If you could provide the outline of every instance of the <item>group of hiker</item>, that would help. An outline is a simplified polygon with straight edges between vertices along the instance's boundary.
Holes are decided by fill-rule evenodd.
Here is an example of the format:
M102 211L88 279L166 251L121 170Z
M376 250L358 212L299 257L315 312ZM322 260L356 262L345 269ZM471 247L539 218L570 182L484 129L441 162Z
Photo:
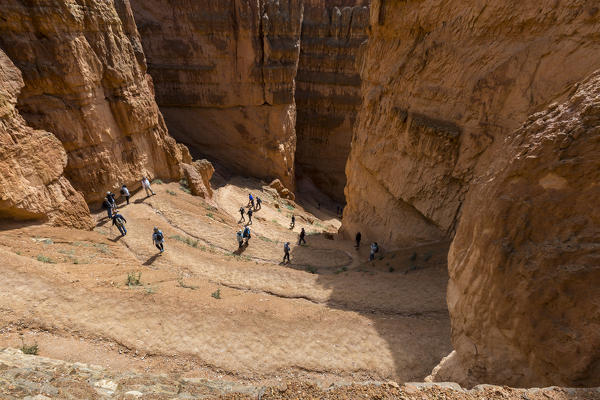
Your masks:
M126 225L127 221L123 215L118 211L117 204L116 195L108 190L103 203L103 207L107 210L107 215L110 220L112 220L112 226L116 226L123 238L127 233ZM153 244L156 246L160 253L164 253L164 236L161 230L156 227L153 228L152 238ZM144 176L141 180L141 186L145 189L147 197L155 194L151 187L150 181ZM123 198L128 206L129 204L131 195L129 190L125 184L123 184L120 189L121 200Z
M379 246L377 242L372 242L370 246L370 250L369 261L373 261L375 257L375 254L379 252ZM362 236L361 232L357 232L355 239L356 243L355 247L358 251L362 237Z

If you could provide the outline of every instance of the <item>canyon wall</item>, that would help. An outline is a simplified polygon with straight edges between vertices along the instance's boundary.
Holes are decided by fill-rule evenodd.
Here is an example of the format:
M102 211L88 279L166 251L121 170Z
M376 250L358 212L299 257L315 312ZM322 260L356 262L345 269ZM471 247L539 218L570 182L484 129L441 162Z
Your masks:
M352 131L361 101L360 87L361 81L356 60L361 45L366 41L369 19L368 0L306 0L304 7L304 20L302 29L300 59L296 78L297 136L296 167L296 176L310 178L317 187L338 202L345 203L343 190L346 183L345 167L350 149Z
M346 172L348 181L345 191L348 204L344 213L342 232L350 237L359 229L364 235L390 247L398 247L451 237L455 231L465 194L473 177L487 168L487 160L481 156L492 143L502 140L532 113L557 98L599 66L600 44L598 30L600 11L589 0L529 2L510 0L483 3L479 1L424 0L391 1L375 0L371 2L371 32L361 67L363 103L359 111Z
M450 281L448 291L448 303L452 318L452 334L457 356L472 380L519 386L559 385L600 386L600 212L597 203L600 198L600 70L578 86L567 102L553 105L531 117L519 130L492 145L486 172L475 178L464 202L462 216L449 256Z
M68 225L84 229L91 228L92 224L88 208L83 198L71 185L63 174L67 161L67 155L60 141L51 133L30 128L16 109L17 97L24 85L20 72L8 58L4 52L0 49L0 219L48 221L60 225Z
M152 81L146 73L146 66L139 37L128 0L71 0L5 0L2 4L2 17L0 21L0 46L22 73L24 85L18 98L17 107L27 124L36 129L51 132L60 140L67 154L67 163L64 173L75 189L81 192L88 202L99 201L107 190L114 190L124 182L134 187L142 174L178 179L181 175L179 164L181 150L169 136L155 101ZM57 156L57 163L61 164L62 158Z
M156 82L157 100L172 135L190 147L194 153L226 166L236 173L268 179L278 178L292 189L294 185L294 157L296 145L296 110L294 97L303 13L302 0L259 0L131 0L151 74Z

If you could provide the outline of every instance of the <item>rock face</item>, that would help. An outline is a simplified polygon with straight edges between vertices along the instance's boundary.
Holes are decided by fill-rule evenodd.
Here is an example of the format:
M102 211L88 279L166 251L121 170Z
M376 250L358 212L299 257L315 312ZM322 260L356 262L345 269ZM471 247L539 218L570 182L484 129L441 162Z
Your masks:
M558 97L597 68L600 51L597 29L600 18L598 7L586 0L563 2L547 1L523 4L510 0L482 3L478 1L390 1L374 0L371 4L371 32L361 68L363 102L357 119L351 151L346 170L348 181L345 191L348 204L344 211L343 232L352 237L357 230L389 247L403 246L451 237L455 231L465 194L473 177L486 170L487 164L480 156L494 141L501 141L531 114Z
M91 228L92 224L88 208L83 198L71 185L63 174L67 161L67 155L60 141L51 133L29 127L16 109L17 97L24 84L20 72L0 49L0 218L49 221L59 225L68 225L84 229Z
M211 199L213 192L210 183L210 181L215 170L212 164L207 160L198 160L191 164L182 164L183 171L192 195L201 197L205 199Z
M296 176L310 178L317 187L338 202L344 202L344 187L346 182L345 167L350 149L352 131L361 101L360 87L361 81L356 60L359 48L366 41L369 19L368 0L313 0L305 2L305 7L301 41L301 51L296 81L297 133Z
M132 4L148 60L149 70L155 81L157 100L172 135L180 141L189 145L195 155L200 154L225 165L235 172L267 179L277 177L290 187L294 186L294 168L296 108L294 100L295 78L300 48L300 35L303 13L302 0L275 1L223 0L172 1L164 0L133 0Z
M474 380L512 385L568 385L599 386L600 381L600 214L597 205L600 195L600 70L578 86L568 101L560 105L554 104L542 112L535 114L519 129L504 141L498 141L490 150L488 171L474 181L463 205L463 214L449 256L450 281L448 291L448 302L452 320L453 343L459 358Z
M127 0L80 0L72 1L58 0L36 1L5 0L2 4L2 17L0 21L0 46L22 72L25 85L18 99L17 108L30 126L51 132L62 142L68 158L65 174L75 189L80 191L88 202L100 200L106 190L113 190L124 182L134 187L143 173L166 178L179 178L181 173L178 163L182 153L169 136L155 101L151 79L146 73L145 61L135 23Z

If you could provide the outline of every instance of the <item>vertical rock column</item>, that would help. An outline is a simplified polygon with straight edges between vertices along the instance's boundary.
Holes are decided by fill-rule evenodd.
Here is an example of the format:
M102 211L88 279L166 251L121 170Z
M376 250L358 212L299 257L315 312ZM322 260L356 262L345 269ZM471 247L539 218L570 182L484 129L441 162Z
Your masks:
M276 1L272 0L133 0L132 4L149 66L149 71L155 80L157 100L172 135L180 141L189 145L193 153L204 156L223 165L234 172L266 179L279 178L291 189L294 184L294 157L296 145L296 108L294 99L296 74L300 47L300 36L303 14L303 2L299 0Z
M353 128L361 101L360 85L361 81L356 60L360 47L366 40L369 21L368 1L362 0L313 0L305 2L305 12L302 33L300 60L296 80L297 133L296 176L310 178L318 188L335 200L341 203L345 202L343 190L346 183L345 166L349 154Z

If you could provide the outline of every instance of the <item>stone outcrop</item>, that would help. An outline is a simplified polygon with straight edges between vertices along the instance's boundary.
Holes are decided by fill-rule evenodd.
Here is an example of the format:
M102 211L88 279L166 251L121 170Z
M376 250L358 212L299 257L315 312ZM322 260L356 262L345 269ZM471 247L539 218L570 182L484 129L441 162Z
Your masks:
M157 100L172 135L190 147L195 156L207 157L237 173L266 179L279 178L289 187L294 187L294 167L296 110L294 96L303 12L302 0L262 0L258 1L240 0L201 0L195 1L131 0L149 67L149 72L155 80Z
M268 187L269 187L275 190L278 196L282 198L291 200L295 200L295 196L293 192L292 192L284 186L280 180L276 179L270 183Z
M63 174L67 161L67 155L61 143L52 133L34 129L27 125L16 109L17 97L24 84L20 72L0 49L0 219L33 220L47 221L59 225L67 225L84 229L91 228L92 224L88 208L83 198L71 185Z
M184 175L192 195L201 197L205 199L208 199L212 198L213 192L210 183L210 181L215 170L212 164L207 160L198 160L190 164L182 164Z
M600 19L599 8L588 1L517 3L510 0L483 3L476 1L392 1L372 0L370 7L370 35L361 66L363 102L356 122L351 151L346 171L348 181L345 191L348 204L344 210L343 233L352 237L357 230L391 248L442 239L453 236L465 195L473 178L486 170L488 162L481 156L492 143L501 141L531 114L558 97L599 67L600 42L597 29Z
M597 205L600 194L600 70L575 89L567 102L553 105L534 115L518 130L490 148L488 170L474 181L463 205L463 213L449 256L450 281L448 291L448 304L452 319L453 343L458 357L473 381L519 385L600 385L600 230L600 212Z
M308 177L322 191L338 202L344 202L344 187L346 182L345 167L349 152L353 128L361 101L361 81L356 60L360 46L366 41L369 22L368 0L306 0L305 6L298 71L296 78L297 135L296 174L299 178Z
M146 65L139 37L128 0L105 1L101 0L37 0L33 1L5 0L2 4L2 17L0 21L0 46L23 74L24 86L18 98L17 107L28 124L34 128L51 132L59 139L67 153L67 163L64 173L76 190L80 191L88 202L100 201L106 190L112 190L124 183L135 187L142 174L167 178L179 178L181 174L179 164L181 150L169 136L155 101L152 81L146 73Z

